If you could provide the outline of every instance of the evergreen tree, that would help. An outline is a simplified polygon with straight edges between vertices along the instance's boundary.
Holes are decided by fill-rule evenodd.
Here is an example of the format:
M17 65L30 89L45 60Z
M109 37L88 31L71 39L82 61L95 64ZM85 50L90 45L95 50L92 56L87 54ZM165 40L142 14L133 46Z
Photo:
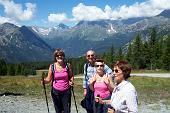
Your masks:
M111 66L113 62L115 59L115 52L113 44L109 51L105 54L104 59L107 65L110 66Z
M124 56L122 52L122 48L118 48L120 49L118 50L116 60L123 60L124 58Z
M21 75L21 64L16 64L16 73L15 71L16 75Z
M148 42L145 42L142 47L143 59L144 68L146 68L150 69L150 63L151 65L150 60L150 51L149 47Z
M15 66L13 64L9 64L8 67L8 75L13 76L15 75Z
M135 38L133 45L133 50L131 51L133 51L132 55L132 59L133 59L132 63L134 67L134 68L138 69L143 68L143 64L144 66L143 62L143 58L141 57L143 57L142 53L143 55L142 51L142 47L141 34L140 36L139 32Z
M149 43L150 53L150 64L151 62L150 67L151 70L156 68L156 29L154 28L152 28L150 32L149 42L147 43Z
M163 54L163 48L164 48L163 44L164 46L163 41L163 37L161 37L161 39L160 37L158 41L157 39L155 46L157 47L155 47L155 51L156 55L155 54L156 62L156 68L159 69L162 67L162 58L161 58Z
M113 63L115 59L115 49L113 45L112 46L110 50L110 58L111 56L110 61L112 63Z
M167 38L165 43L165 47L163 52L162 61L162 65L163 69L168 70L170 70L170 33Z
M7 65L4 59L0 59L0 75L7 75Z
M129 43L128 50L126 55L126 59L131 65L133 60L132 57L132 48L131 43Z

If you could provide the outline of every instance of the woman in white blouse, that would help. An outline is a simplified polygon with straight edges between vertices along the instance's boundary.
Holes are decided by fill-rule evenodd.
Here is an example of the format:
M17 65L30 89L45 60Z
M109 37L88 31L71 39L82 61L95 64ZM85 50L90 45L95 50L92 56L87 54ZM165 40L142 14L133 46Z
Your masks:
M116 85L112 93L111 100L108 101L100 100L101 103L104 103L109 105L108 109L108 113L136 113L138 112L137 103L137 93L134 86L127 80L130 77L131 69L130 65L125 61L118 61L114 64L113 71L115 75L114 80L114 81Z

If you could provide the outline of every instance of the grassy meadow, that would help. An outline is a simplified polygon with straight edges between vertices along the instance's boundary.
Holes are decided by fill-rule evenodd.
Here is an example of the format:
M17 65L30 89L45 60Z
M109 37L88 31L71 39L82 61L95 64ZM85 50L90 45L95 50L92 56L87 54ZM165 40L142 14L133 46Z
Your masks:
M131 77L130 80L134 86L135 86L138 93L139 107L142 101L143 102L147 104L150 104L155 103L161 100L163 100L163 104L168 105L170 105L170 82L170 78L159 78L143 77L139 77L133 76L135 77ZM27 77L23 76L0 76L0 92L1 96L5 93L7 93L20 94L24 96L28 96L38 98L44 98L44 90L40 82L41 77L35 76L31 76ZM75 78L75 81L74 90L77 102L77 103L81 103L80 102L83 97L82 80L81 78ZM46 86L48 97L50 97L50 92L51 86L50 84L46 85Z

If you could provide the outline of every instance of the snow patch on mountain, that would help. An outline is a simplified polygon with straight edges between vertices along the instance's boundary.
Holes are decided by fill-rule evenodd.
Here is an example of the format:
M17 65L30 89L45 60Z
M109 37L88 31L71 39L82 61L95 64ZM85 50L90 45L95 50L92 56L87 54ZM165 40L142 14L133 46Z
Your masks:
M118 33L117 32L115 28L114 30L114 26L111 24L110 23L108 30L107 28L107 33L110 34Z

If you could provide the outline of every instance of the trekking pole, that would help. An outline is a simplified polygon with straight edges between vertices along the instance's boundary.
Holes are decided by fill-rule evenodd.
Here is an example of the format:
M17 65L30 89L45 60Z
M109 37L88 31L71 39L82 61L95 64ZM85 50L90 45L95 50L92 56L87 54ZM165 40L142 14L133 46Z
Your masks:
M95 101L97 98L97 102L95 102L96 111L95 112L97 113L98 112L99 102L100 95L98 93L96 98L95 96Z
M48 113L50 113L49 110L48 101L47 97L45 84L44 81L44 74L43 72L42 77L43 84L44 92L46 100L47 107Z
M73 96L75 103L75 105L77 113L78 113L78 110L75 97L74 92L73 86L71 86L71 91L72 89Z

